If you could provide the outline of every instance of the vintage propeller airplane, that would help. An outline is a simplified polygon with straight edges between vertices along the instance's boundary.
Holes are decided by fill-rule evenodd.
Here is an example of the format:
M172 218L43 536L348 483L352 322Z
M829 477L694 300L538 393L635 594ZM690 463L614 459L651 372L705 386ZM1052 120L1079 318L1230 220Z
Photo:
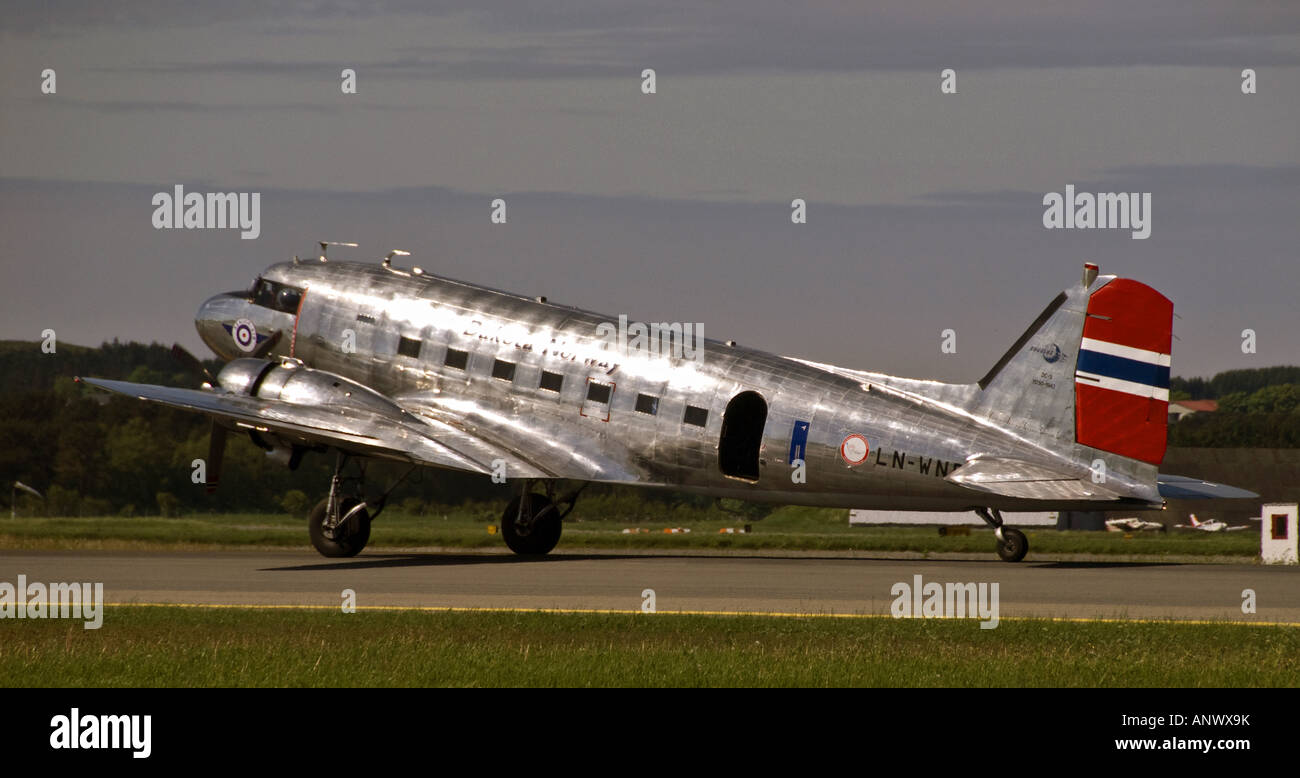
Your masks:
M638 325L587 311L392 266L397 250L373 265L327 261L325 242L318 259L273 264L247 290L216 295L202 304L195 319L199 335L227 364L198 390L85 378L86 384L213 417L208 483L216 487L226 431L241 432L293 469L307 450L338 452L329 493L308 517L311 542L325 557L353 556L364 547L386 497L366 497L364 460L374 458L509 477L519 487L502 520L503 539L517 554L547 554L554 546L583 486L592 482L634 484L760 502L836 507L938 511L973 510L994 529L999 557L1018 562L1029 548L1025 534L1004 524L1001 511L1161 509L1165 497L1251 497L1251 492L1156 472L1165 450L1173 303L1148 286L1085 267L1083 282L1059 294L984 377L971 385L907 379L778 356L727 342L703 339L693 349L683 326ZM178 355L202 372L200 361L177 347Z

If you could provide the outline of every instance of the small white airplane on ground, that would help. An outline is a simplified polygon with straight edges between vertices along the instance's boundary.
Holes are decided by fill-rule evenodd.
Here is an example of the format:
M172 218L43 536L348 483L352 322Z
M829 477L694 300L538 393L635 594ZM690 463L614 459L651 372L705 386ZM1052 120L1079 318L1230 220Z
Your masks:
M1164 524L1154 521L1146 521L1133 517L1128 518L1110 519L1105 522L1108 531L1121 532L1152 531L1164 531Z
M1218 520L1207 520L1203 521L1199 520L1194 513L1189 514L1191 524L1180 524L1175 526L1181 528L1190 529L1194 529L1207 532L1234 531L1248 529L1250 525L1242 525L1228 526L1225 522Z

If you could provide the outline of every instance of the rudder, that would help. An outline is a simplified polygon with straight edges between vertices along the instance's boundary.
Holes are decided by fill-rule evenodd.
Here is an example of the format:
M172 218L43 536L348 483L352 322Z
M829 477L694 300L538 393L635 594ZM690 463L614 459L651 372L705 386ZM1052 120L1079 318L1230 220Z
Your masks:
M1094 292L1089 298L1075 374L1076 441L1081 444L1158 466L1166 451L1173 303L1151 287L1129 279L1114 279Z

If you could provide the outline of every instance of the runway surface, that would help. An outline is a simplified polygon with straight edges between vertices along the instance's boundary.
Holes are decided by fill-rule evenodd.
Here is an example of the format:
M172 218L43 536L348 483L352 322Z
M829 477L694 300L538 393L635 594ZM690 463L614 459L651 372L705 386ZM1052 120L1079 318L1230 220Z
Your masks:
M956 561L820 556L762 557L568 552L533 561L501 553L366 553L352 559L330 561L306 550L205 552L0 551L0 581L15 583L20 573L30 582L103 582L105 602L340 606L344 588L355 591L357 605L639 611L644 589L654 589L657 611L751 612L781 614L887 614L895 598L891 587L920 575L925 583L998 583L1001 618L1038 617L1260 621L1300 624L1300 568L1131 562L1028 562L1015 565L994 561ZM1256 614L1242 613L1243 593L1247 588L1255 591Z

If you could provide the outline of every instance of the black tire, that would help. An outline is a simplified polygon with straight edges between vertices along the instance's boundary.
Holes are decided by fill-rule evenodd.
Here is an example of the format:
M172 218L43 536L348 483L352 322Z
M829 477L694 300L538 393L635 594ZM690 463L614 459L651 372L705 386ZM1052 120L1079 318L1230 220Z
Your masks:
M355 556L365 547L369 540L371 525L369 514L363 509L357 518L357 530L344 536L344 527L340 526L332 539L325 536L323 524L325 519L327 500L322 500L312 511L308 520L309 537L314 548L322 555L328 558L343 558ZM345 498L341 505L341 513L345 514L360 501L352 498Z
M997 553L1002 560L1008 562L1020 562L1028 552L1028 541L1023 532L1013 528L1003 527L1002 532L1003 539L997 543Z
M557 545L562 532L562 524L549 498L540 494L530 494L530 506L535 518L530 528L525 532L515 524L521 498L517 497L507 506L502 521L502 533L508 547L517 554L528 556L538 556L547 554Z

